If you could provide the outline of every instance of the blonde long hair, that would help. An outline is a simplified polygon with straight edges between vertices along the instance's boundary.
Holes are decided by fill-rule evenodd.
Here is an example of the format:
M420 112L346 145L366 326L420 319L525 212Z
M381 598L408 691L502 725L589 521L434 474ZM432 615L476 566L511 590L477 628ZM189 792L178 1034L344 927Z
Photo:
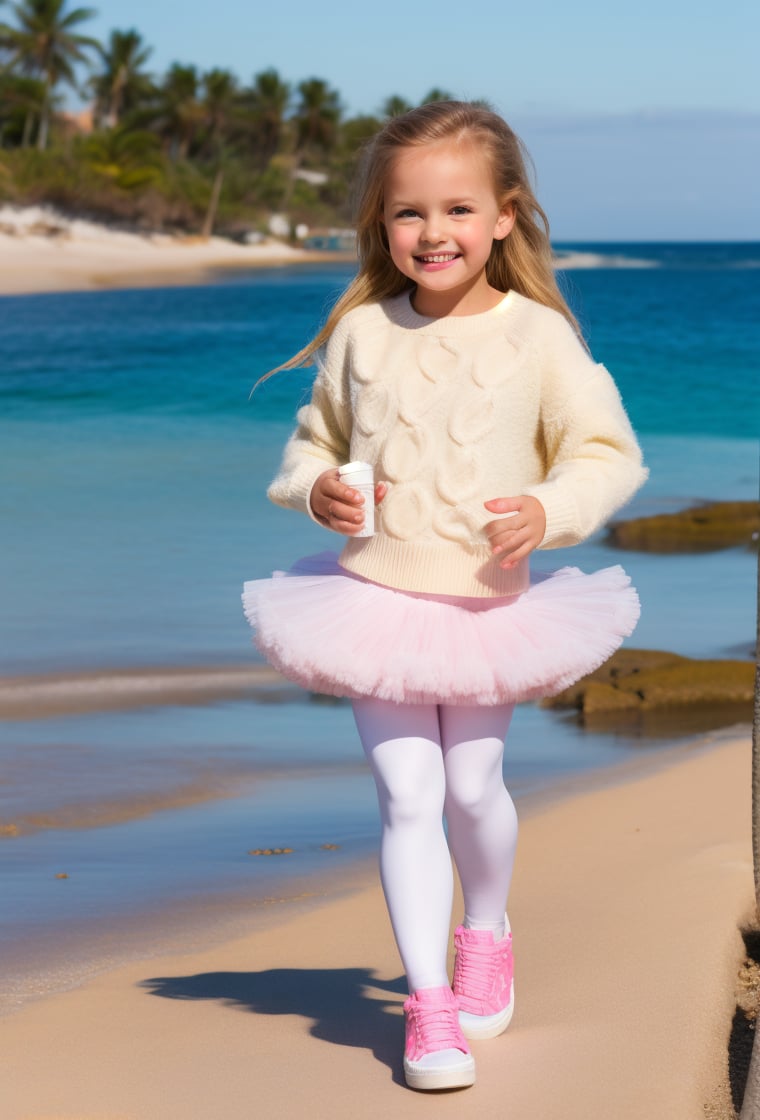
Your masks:
M391 258L383 219L384 189L392 163L400 150L449 140L458 143L468 140L487 156L493 173L495 193L500 206L512 205L517 218L507 238L494 241L486 267L488 284L500 291L514 290L562 313L580 337L579 326L558 288L553 266L548 219L535 197L525 164L531 160L521 140L500 116L479 102L442 101L427 104L389 120L364 149L357 190L356 223L359 271L332 309L323 327L306 347L261 380L282 369L305 366L331 334L342 317L357 306L395 296L414 287L413 282L398 270Z

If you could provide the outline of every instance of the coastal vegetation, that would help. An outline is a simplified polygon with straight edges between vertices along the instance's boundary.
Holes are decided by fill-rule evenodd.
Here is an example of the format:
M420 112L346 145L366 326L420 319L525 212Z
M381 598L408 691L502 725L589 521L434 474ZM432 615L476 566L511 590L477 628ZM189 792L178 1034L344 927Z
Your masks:
M392 94L374 115L346 116L339 92L322 78L311 76L291 85L273 68L263 68L246 83L226 68L201 69L178 60L162 75L150 71L151 49L137 29L113 29L104 44L85 32L95 10L71 6L68 0L0 0L0 89L0 202L22 205L51 204L70 214L208 236L213 231L243 238L270 231L273 215L276 233L294 235L318 227L343 227L351 221L347 187L361 144L389 117L412 107L402 98ZM77 115L62 111L64 90L75 90L89 101L88 109ZM424 102L446 98L445 91L431 90Z

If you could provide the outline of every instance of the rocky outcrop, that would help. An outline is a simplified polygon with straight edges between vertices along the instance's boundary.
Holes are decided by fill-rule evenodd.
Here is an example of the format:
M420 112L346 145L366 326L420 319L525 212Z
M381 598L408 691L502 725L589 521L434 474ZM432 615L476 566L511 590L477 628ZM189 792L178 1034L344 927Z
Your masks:
M682 712L689 708L691 717L698 708L708 717L708 709L722 708L731 722L752 718L755 667L751 661L731 660L697 660L662 651L622 649L612 656L602 667L544 703L547 707L576 709L587 723L598 716L639 715L670 710ZM708 718L705 725L716 726L721 722ZM695 718L689 718L691 727Z
M661 553L685 553L709 551L738 546L757 547L760 536L760 503L753 501L726 501L701 504L679 512L631 519L612 523L608 530L608 542L617 547L633 550Z

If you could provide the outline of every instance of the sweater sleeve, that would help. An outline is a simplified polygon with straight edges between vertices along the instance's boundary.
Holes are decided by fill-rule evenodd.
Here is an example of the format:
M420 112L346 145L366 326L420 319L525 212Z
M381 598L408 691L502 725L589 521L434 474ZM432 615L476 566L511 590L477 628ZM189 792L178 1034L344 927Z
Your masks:
M546 468L544 481L525 490L542 503L546 513L546 532L539 548L546 549L576 544L590 536L618 509L628 501L645 480L648 473L642 463L642 454L614 381L604 367L595 363L585 350L567 321L557 314L547 334L547 365L542 396L542 430Z
M349 360L348 341L339 324L326 345L316 356L318 370L310 402L298 411L296 429L286 444L280 469L267 491L268 498L275 504L307 513L313 520L317 520L310 507L309 497L316 479L327 469L346 463L350 457L351 420L348 399L347 377Z

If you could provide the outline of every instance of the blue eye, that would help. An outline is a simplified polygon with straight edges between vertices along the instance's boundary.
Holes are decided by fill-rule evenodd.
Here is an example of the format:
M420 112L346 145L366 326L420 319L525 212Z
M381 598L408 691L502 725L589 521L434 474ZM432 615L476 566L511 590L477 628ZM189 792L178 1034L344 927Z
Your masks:
M403 218L414 217L418 216L416 211L410 208L398 211L395 216L398 219Z
M458 206L451 207L451 214L457 215L468 214L472 212L470 207L462 205Z

